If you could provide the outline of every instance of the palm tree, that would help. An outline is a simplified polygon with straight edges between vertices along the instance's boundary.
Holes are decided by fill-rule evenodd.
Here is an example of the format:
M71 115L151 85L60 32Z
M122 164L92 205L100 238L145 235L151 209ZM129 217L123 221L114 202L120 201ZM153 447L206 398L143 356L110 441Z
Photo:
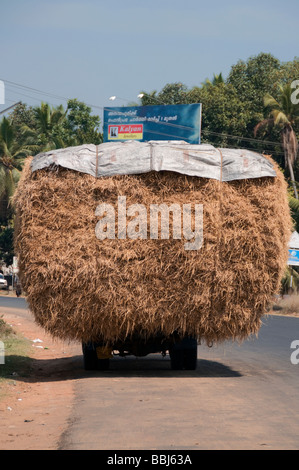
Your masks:
M260 128L270 126L279 127L281 134L282 144L284 151L285 165L289 170L295 197L298 200L298 196L293 168L298 152L298 140L294 129L299 123L299 106L293 103L291 97L293 90L290 85L280 85L279 90L278 98L277 100L268 93L264 98L264 106L269 109L269 116L258 124L253 131L255 136Z
M29 145L39 145L39 150L46 151L56 148L60 148L65 146L63 140L63 134L61 125L65 119L67 111L60 105L57 107L52 107L47 103L41 103L41 106L33 109L34 112L35 124L34 128L30 128L29 126L25 125L22 127L23 135Z
M8 211L9 201L13 194L17 183L19 179L23 161L26 156L30 154L31 148L26 146L22 147L20 146L15 137L15 131L10 121L5 116L0 123L0 219L5 221Z
M205 82L202 83L203 86L214 86L225 83L224 82L224 81L221 71L219 74L215 74L214 73L213 78L211 82L210 79L206 79Z

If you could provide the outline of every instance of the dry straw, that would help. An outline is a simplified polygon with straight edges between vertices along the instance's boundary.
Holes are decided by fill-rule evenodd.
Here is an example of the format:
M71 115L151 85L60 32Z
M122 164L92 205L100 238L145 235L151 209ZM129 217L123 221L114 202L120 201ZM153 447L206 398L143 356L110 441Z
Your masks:
M20 275L30 308L37 323L57 338L84 341L101 339L110 342L122 340L135 333L145 338L158 333L169 335L176 331L180 334L188 333L208 342L219 342L227 339L242 340L259 331L261 319L279 286L287 261L291 223L284 177L274 161L277 176L226 183L210 179L186 176L171 172L151 173L100 178L56 167L31 173L29 157L26 163L16 195L16 226L15 247L19 259ZM186 251L184 247L185 240L130 240L98 240L95 235L95 227L99 219L95 214L96 207L102 202L113 204L117 211L117 197L125 194L128 204L141 203L147 207L155 203L203 204L204 238L202 249L195 251Z

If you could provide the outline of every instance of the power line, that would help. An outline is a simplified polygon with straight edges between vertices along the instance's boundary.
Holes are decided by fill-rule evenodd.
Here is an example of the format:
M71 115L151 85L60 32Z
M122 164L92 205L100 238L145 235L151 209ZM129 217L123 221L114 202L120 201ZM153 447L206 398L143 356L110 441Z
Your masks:
M56 99L60 100L69 101L71 98L47 92L31 87L14 82L3 79L1 79L4 83L10 85L11 87L24 89L36 94L39 94L43 96L47 96ZM105 108L104 107L92 104L86 103L86 105L95 108L103 110ZM37 99L36 97L27 95L23 95L25 96L32 99Z
M277 142L264 140L249 138L248 137L236 136L229 134L220 133L216 133L216 132L203 129L202 132L217 136L231 138L239 140L241 140L256 143L261 143L267 145L272 145L279 146L283 147L283 145L281 143Z
M29 87L25 85L18 84L18 83L2 79L3 82L11 85L12 86L29 90L35 93L41 94L45 96L50 96L54 98L59 99L68 100L68 98L62 96L47 92L31 87Z
M39 98L35 96L30 96L19 91L15 91L11 88L23 89L33 93L59 100L69 101L70 98L52 93L46 92L36 88L24 85L11 81L2 79L3 82L8 84L9 90L11 93L18 94L25 97L39 101ZM210 130L202 129L202 133L205 133L216 136L220 137L245 141L252 143L260 143L264 145L278 146L283 147L281 143L277 142L269 141L234 135L222 133L218 133ZM155 124L170 126L183 129L194 130L194 129L187 126L183 126L165 122L160 122ZM86 105L92 108L99 109L103 111L108 109L114 110L114 108L105 107L86 103ZM145 95L149 97L151 100L155 100L159 104L166 105L157 98L143 93L138 96L141 97ZM160 135L169 136L169 134L160 132ZM183 136L170 135L173 137L177 137L181 139ZM120 111L119 112L121 114L125 114Z
M225 147L223 148L235 149L246 150L254 152L261 154L261 153L260 149L250 148L245 147L241 146L238 146L232 145L230 143L229 147ZM282 156L282 154L275 152L269 151L271 155L271 156L275 156L280 157ZM209 144L213 145L213 142L208 142L210 141L204 143L211 143Z
M40 98L31 96L28 95L18 91L10 90L8 87L8 91L11 93L15 94L19 96L21 96L35 100L39 102L41 101ZM52 104L50 105L55 106L54 104L50 102L49 104Z

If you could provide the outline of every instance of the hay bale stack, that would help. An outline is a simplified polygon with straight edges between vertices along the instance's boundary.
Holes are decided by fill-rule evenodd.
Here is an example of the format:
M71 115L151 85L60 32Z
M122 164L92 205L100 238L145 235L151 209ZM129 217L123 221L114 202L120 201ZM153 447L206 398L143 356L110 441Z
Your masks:
M227 339L241 340L259 331L261 320L273 295L278 291L287 260L291 223L284 177L273 161L278 177L226 182L188 176L172 172L153 172L137 175L120 175L97 179L87 174L61 168L44 169L31 173L29 158L25 166L15 199L17 212L15 246L19 259L20 275L30 308L37 323L54 336L63 339L85 341L102 339L110 343L137 333L144 338L159 333L170 335L176 330L181 334L188 333L208 342L219 342ZM185 240L166 240L96 239L95 228L99 219L95 214L96 207L102 202L113 204L117 213L117 199L118 195L126 195L128 205L139 202L147 206L154 203L203 203L204 239L202 248L197 251L186 251L184 247Z

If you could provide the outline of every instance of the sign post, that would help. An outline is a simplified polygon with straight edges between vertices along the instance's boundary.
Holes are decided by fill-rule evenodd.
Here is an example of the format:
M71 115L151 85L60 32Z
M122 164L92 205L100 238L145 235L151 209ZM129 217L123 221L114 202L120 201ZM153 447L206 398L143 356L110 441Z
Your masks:
M13 257L13 262L12 266L13 270L13 274L17 274L19 271L18 264L18 260L16 256Z

